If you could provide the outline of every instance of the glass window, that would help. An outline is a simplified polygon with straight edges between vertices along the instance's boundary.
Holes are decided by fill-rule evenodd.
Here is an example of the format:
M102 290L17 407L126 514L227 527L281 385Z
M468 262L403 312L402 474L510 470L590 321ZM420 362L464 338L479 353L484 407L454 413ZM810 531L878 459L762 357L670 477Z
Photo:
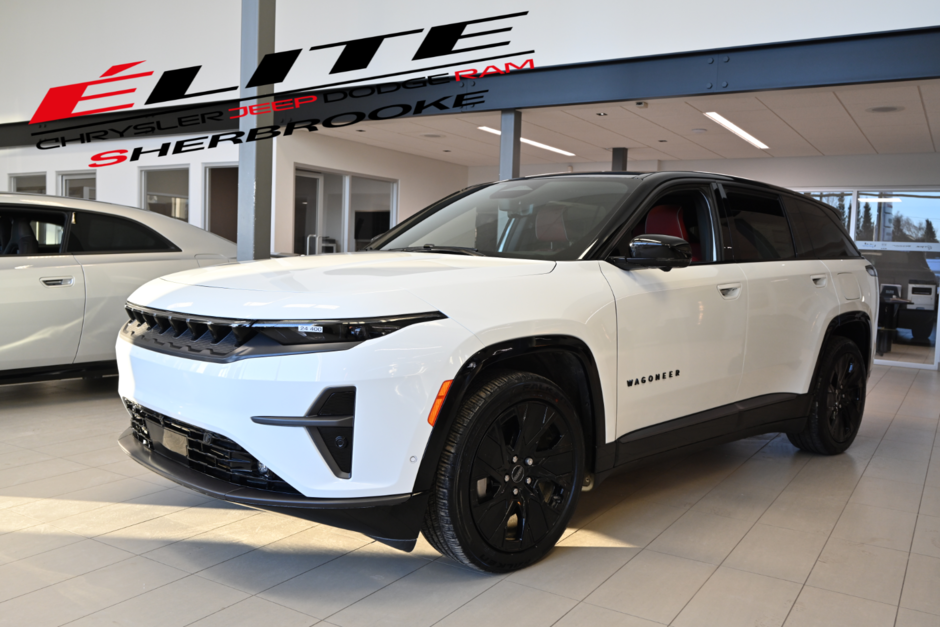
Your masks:
M350 183L350 207L352 211L353 221L352 227L355 250L361 250L366 247L373 238L387 231L390 226L391 209L394 185L390 182L353 176Z
M817 200L829 205L835 209L838 215L837 218L842 224L847 232L850 228L850 214L852 199L852 191L839 191L837 192L807 192L806 195Z
M177 249L163 237L145 225L120 217L88 212L74 212L69 234L67 250L72 253L104 253L168 251Z
M735 261L763 261L793 258L795 254L793 240L787 219L780 204L779 199L775 196L728 188L722 218L728 225L731 232Z
M96 179L94 174L64 174L62 177L62 186L63 196L74 198L79 198L89 200L96 200Z
M568 260L578 259L595 240L617 207L638 184L637 179L618 179L585 176L556 179L533 179L500 183L481 188L451 202L434 207L403 224L404 229L381 243L380 250L444 247L472 249L487 255L539 259Z
M42 194L46 193L46 174L36 174L34 175L17 175L11 176L11 191L16 192Z
M189 181L189 169L143 170L143 208L164 215L188 222L189 218L188 207Z
M61 252L61 244L65 221L65 214L55 211L31 210L0 208L0 255L24 255L55 254Z
M708 200L699 189L686 189L671 192L657 198L652 204L649 210L629 232L624 235L610 253L611 256L631 257L629 243L633 238L647 234L658 234L679 237L689 242L692 252L692 264L714 261L713 237Z
M856 258L860 256L848 237L839 227L839 215L820 206L794 197L785 196L785 200L790 218L797 236L799 256L803 258L828 259Z

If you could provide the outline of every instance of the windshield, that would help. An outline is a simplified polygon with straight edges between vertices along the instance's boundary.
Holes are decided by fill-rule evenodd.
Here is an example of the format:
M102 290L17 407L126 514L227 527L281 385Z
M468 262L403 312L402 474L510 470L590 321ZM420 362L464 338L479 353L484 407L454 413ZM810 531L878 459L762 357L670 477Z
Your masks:
M512 181L495 184L476 191L430 213L380 245L379 250L413 249L534 259L567 260L578 259L595 240L618 206L639 183L638 179L601 176Z

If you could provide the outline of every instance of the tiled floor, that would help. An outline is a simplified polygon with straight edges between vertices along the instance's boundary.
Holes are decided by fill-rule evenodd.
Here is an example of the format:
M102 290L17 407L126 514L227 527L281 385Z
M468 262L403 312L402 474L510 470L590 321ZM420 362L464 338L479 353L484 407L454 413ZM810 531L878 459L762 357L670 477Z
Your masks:
M114 440L128 420L115 394L115 380L79 381L0 387L0 625L136 625L173 626L429 625L688 626L940 626L940 443L937 439L940 392L939 373L877 367L871 378L867 412L859 438L847 454L829 458L798 453L782 436L754 438L618 477L583 495L571 529L546 560L524 571L500 577L475 573L439 556L423 541L413 554L399 553L356 534L220 503L178 488L125 459Z

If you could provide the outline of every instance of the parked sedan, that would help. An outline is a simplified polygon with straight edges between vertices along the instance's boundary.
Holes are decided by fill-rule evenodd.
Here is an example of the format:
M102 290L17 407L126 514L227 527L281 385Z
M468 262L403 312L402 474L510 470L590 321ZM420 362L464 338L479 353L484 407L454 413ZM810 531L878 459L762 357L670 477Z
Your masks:
M115 339L126 318L124 304L128 296L142 284L166 274L235 260L235 244L181 221L144 210L93 201L29 194L0 193L0 320L0 384L81 376L115 372Z

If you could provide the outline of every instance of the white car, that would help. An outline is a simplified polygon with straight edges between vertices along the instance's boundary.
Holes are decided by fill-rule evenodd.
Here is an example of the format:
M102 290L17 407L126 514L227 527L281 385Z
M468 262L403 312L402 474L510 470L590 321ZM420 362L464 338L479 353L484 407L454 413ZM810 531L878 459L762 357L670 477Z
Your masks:
M161 278L142 287L128 299L128 320L118 340L119 387L132 419L120 442L132 458L180 484L221 499L356 530L409 551L421 531L439 551L480 570L503 572L523 567L544 556L561 536L583 488L640 462L766 432L785 432L800 449L837 454L849 447L859 429L873 347L875 271L860 255L831 208L793 192L741 179L696 173L615 174L535 176L469 188L415 214L360 253L283 259L201 269Z
M142 284L162 275L235 260L235 245L215 235L172 218L144 210L92 201L32 194L0 193L0 380L0 384L116 373L114 339L126 319L124 308L127 297Z

